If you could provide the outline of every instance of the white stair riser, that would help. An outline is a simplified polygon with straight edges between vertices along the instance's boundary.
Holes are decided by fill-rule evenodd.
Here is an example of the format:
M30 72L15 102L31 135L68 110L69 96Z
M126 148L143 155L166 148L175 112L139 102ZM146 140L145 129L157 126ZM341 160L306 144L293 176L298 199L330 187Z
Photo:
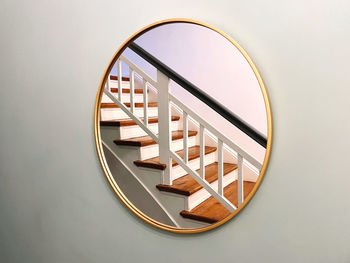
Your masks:
M134 102L137 103L142 103L143 101L143 94L137 93L135 94L134 95ZM122 95L122 99L123 103L130 102L130 94L128 93L123 93ZM103 94L101 103L113 103L113 102L107 95ZM118 93L113 93L113 94L117 99L118 97Z
M206 200L211 196L203 187L202 189L187 197L185 201L185 210L189 211ZM237 180L237 169L225 175L223 179L223 183L224 187L228 185L234 181ZM218 185L218 181L217 180L210 184L214 189L217 189Z
M127 139L141 136L145 136L148 135L142 128L137 125L133 125L131 126L117 127L117 139L124 140L122 139ZM158 123L152 123L148 125L149 129L156 134L158 134ZM171 124L171 130L174 131L178 130L179 128L179 121L172 121Z
M143 160L159 156L159 146L158 144L154 144L148 146L140 147L140 160ZM173 151L183 150L183 139L173 140L171 146ZM194 146L196 142L195 137L196 136L192 136L188 138L188 147L190 147Z
M118 108L105 108L101 109L101 119L102 121L106 120L121 119L130 119L130 118L122 109ZM150 117L154 117L158 116L158 108L156 107L149 107L148 110L148 116ZM144 114L144 112L143 108L139 107L135 107L134 114L139 117L142 118ZM129 110L131 109L129 108L128 108Z
M172 172L171 170L172 178L173 180L177 179L187 174L189 174L179 165L175 165L177 166L172 167ZM216 162L216 152L211 152L213 153L207 154L205 156L205 162L204 160L205 166L210 164ZM200 167L200 158L195 158L197 159L190 160L188 163L189 166L194 170L198 170Z
M110 80L110 87L113 88L118 88L118 80ZM130 82L128 81L122 81L122 88L126 89L130 89Z

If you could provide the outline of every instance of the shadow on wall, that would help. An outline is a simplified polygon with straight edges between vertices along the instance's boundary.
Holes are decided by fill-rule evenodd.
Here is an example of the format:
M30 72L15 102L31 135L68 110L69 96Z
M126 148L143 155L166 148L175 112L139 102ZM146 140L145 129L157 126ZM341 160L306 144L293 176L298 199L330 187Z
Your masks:
M130 171L121 164L113 153L103 144L103 149L106 160L109 168L115 180L123 193L128 197L129 201L135 205L138 209L147 215L158 221L171 226L175 226L163 210L147 191L133 175Z

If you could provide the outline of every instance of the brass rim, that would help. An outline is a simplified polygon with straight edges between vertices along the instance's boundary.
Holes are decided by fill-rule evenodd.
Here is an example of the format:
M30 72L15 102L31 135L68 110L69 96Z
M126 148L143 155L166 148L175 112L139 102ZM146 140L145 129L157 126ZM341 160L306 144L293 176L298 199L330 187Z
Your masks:
M179 233L197 233L210 230L220 226L236 216L250 201L259 187L263 179L269 162L271 151L273 130L272 127L272 115L270 101L265 86L264 82L257 68L247 53L238 43L225 33L218 29L208 24L190 19L180 18L175 18L158 21L143 28L128 38L116 52L105 70L99 86L94 109L94 133L95 141L98 157L105 175L110 185L117 196L119 197L126 207L130 209L133 213L146 222L158 228L172 232ZM111 70L117 59L129 44L141 35L154 28L160 26L172 23L187 23L199 25L210 29L220 34L232 43L246 59L253 71L257 79L263 95L266 109L268 132L267 145L263 165L257 180L251 192L240 206L230 215L224 219L216 223L206 227L189 229L173 227L157 221L146 215L130 202L121 190L111 174L105 159L102 147L100 132L100 108L104 85Z

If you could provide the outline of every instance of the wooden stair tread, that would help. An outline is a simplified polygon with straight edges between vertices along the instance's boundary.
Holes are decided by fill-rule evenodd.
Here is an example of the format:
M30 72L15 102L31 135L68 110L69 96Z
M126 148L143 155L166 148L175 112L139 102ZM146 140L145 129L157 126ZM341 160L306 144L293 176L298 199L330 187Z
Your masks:
M103 126L114 126L121 127L137 125L136 122L131 119L113 119L115 120L110 120L100 121L100 125ZM154 123L158 123L158 118L156 117L152 117L148 118L148 123L150 124ZM171 119L171 121L177 121L181 118L178 116L172 116ZM143 120L143 118L139 118L141 119L142 122Z
M143 89L134 89L134 94L143 94ZM130 89L124 88L122 88L122 93L130 93ZM112 93L118 93L118 88L112 88L110 89Z
M101 103L101 108L118 108L120 107L116 104L112 102L110 103ZM148 105L148 107L157 107L158 105L158 103L156 102L149 102ZM135 107L142 107L142 108L144 107L144 103L134 103ZM131 105L131 103L126 102L128 103L123 103L126 107L130 107Z
M190 211L186 211L184 210L180 212L183 217L205 222L210 223L215 223L220 221L230 215L230 212L219 202L212 196L205 201L194 208ZM224 188L224 196L237 207L238 206L237 185L237 180ZM255 183L253 182L244 181L244 198L246 198L254 187Z
M166 169L166 164L162 164L159 160L159 156L156 157L144 160L138 160L133 163L137 166L151 168L162 170ZM189 161L200 157L200 148L197 144L197 146L193 146L188 148L188 159ZM205 146L205 154L208 154L216 151L217 147ZM179 158L183 158L183 150L178 150L180 151L176 151L176 153L181 157ZM178 165L173 159L172 161L172 167Z
M118 80L118 76L112 75L110 75L110 79L113 80ZM128 77L122 77L122 81L130 81L130 78Z
M121 140L114 140L114 143L118 145L138 146L139 147L151 145L156 144L156 140L155 142L150 136L141 136L139 137L132 138ZM172 131L172 138L173 142L175 140L182 139L183 137L183 130L179 130L175 131ZM188 135L189 137L194 136L197 134L197 131L188 131Z
M160 191L164 191L189 196L203 188L195 179L188 174L175 180L174 180L172 185L159 184L156 186ZM205 166L205 178L208 183L212 183L218 179L218 163L216 162ZM237 168L237 164L228 163L224 163L223 171L225 175L233 171ZM196 170L199 174L200 169Z
M138 94L142 94L143 93L143 89L134 89L134 93ZM124 88L122 88L122 93L130 93L130 89ZM114 93L118 93L118 88L111 88L111 92ZM118 80L118 76L111 75L110 78L112 80ZM130 81L130 78L128 77L122 77L122 81ZM148 90L147 91L148 93Z

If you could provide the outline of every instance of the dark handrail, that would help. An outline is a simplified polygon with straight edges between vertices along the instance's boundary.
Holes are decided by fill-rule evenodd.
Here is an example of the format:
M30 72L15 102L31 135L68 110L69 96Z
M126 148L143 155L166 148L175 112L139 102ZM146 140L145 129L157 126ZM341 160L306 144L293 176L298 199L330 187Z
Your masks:
M134 42L132 42L128 47L159 70L168 77L184 88L186 90L209 106L223 117L242 131L266 149L267 143L267 138L254 128L239 117L217 101L206 93L201 90L193 84L184 78L176 72L163 63Z

